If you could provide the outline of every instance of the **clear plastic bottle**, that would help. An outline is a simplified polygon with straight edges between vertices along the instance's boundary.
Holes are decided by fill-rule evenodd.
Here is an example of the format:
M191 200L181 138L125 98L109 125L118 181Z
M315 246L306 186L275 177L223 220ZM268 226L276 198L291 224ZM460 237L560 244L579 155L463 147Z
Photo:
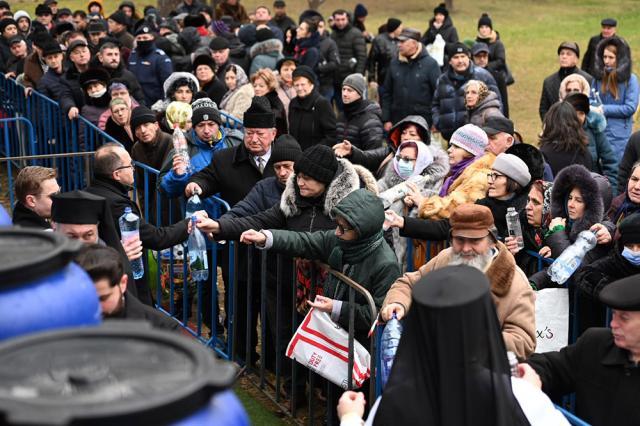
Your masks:
M594 88L591 88L591 93L590 102L591 106L598 107L602 105L602 101L598 91Z
M185 218L191 220L192 217L196 212L204 209L201 201L199 196L196 192L194 195L190 197L187 201L186 206ZM182 243L185 248L188 243L188 239Z
M188 150L188 146L186 138L183 132L176 122L174 125L173 137L172 135L174 150L176 154L180 154L182 157L185 165L184 169L181 174L190 173L191 169L190 158Z
M191 217L192 229L188 239L188 256L192 279L195 281L203 281L207 280L209 276L208 263L205 238L202 232L196 227L197 218L195 215Z
M508 230L509 236L515 238L519 249L525 248L524 247L523 235L518 213L515 209L515 207L508 207L506 217L506 222Z
M382 384L383 388L386 384L389 377L395 356L400 340L402 333L402 325L394 312L392 318L387 323L382 334L380 343L381 347L381 364Z
M518 369L518 361L516 356L514 352L510 351L507 351L507 356L510 366L511 375L514 377L520 377L520 375Z
M426 177L421 175L416 175L409 178L403 182L396 185L384 191L377 196L382 200L384 208L387 209L395 202L406 196L409 192L407 184L408 182L412 183L421 188L426 180Z
M552 264L548 270L548 274L553 282L561 285L565 283L578 268L587 252L596 247L597 241L595 233L588 230L586 230L579 233L575 242L564 250Z
M121 233L121 237L123 242L133 238L139 237L139 217L133 213L131 207L126 207L124 213L119 219L119 225ZM144 267L142 257L130 261L134 279L141 279L144 275Z

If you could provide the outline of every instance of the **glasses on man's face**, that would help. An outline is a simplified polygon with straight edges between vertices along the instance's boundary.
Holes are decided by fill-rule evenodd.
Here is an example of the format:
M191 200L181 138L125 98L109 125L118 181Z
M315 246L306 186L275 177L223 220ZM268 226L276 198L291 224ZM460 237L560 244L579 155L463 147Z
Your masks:
M125 166L121 166L115 169L114 171L117 171L125 169L129 169L133 170L135 169L135 165L132 163L129 165Z
M349 231L351 231L355 228L349 227L347 225L343 225L339 223L337 225L337 230L341 233L339 234L344 234Z
M487 178L492 181L496 181L498 178L506 176L501 174L494 172L487 174Z

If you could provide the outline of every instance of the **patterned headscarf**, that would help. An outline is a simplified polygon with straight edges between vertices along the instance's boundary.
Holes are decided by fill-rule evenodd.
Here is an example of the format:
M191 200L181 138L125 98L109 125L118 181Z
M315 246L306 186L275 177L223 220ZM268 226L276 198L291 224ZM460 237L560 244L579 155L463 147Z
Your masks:
M482 101L488 97L489 93L489 89L487 85L483 82L478 80L469 80L465 86L465 94L468 87L475 84L478 88L478 99L474 108L481 104ZM466 103L466 95L465 98L465 106L467 106Z

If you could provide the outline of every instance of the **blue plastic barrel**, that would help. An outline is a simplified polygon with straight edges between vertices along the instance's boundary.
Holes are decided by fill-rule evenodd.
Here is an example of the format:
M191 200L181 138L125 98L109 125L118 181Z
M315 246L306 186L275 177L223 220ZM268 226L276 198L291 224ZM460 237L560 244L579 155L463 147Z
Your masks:
M98 325L101 321L101 314L99 302L92 280L80 267L71 262L72 258L82 246L80 242L71 240L60 234L33 229L4 228L0 230L0 341L25 334L51 329L89 325Z
M209 425L240 426L249 425L249 420L242 406L230 389L236 380L237 368L233 363L217 359L213 351L194 340L178 333L153 328L147 323L128 320L107 322L97 327L85 327L36 333L0 342L0 423L7 424L54 426L52 425L178 425L182 426Z

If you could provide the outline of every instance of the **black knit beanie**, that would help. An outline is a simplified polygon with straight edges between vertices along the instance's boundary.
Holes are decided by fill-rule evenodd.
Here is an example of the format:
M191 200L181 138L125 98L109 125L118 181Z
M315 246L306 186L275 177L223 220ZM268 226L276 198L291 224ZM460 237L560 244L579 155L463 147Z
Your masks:
M441 14L445 16L446 18L449 14L449 12L446 7L445 3L441 3L436 7L435 7L433 11L435 17L436 14Z
M632 214L621 221L619 225L620 238L619 240L621 244L634 244L640 243L640 215L636 214Z
M157 120L156 116L154 112L148 108L144 106L139 106L132 110L130 121L131 128L135 133L135 129L142 124L156 122Z
M212 121L220 125L222 124L221 116L217 108L217 104L209 98L207 97L205 98L201 98L193 101L191 105L192 109L192 122L193 126L197 126L200 123L204 121Z
M249 108L244 114L243 121L244 128L275 128L275 115L272 110L269 102L267 98L263 96L255 96L252 100L251 106Z
M479 28L484 25L485 25L493 29L492 25L492 21L488 14L487 13L483 13L478 21L478 28Z
M397 29L402 23L402 21L396 18L388 18L387 23L387 33L391 33Z
M338 162L332 149L325 145L313 145L305 150L294 166L295 174L302 173L316 180L325 184L329 184L333 179L338 169Z
M270 160L273 164L283 161L290 161L297 162L302 154L301 148L299 144L293 136L285 134L277 138L273 145Z

